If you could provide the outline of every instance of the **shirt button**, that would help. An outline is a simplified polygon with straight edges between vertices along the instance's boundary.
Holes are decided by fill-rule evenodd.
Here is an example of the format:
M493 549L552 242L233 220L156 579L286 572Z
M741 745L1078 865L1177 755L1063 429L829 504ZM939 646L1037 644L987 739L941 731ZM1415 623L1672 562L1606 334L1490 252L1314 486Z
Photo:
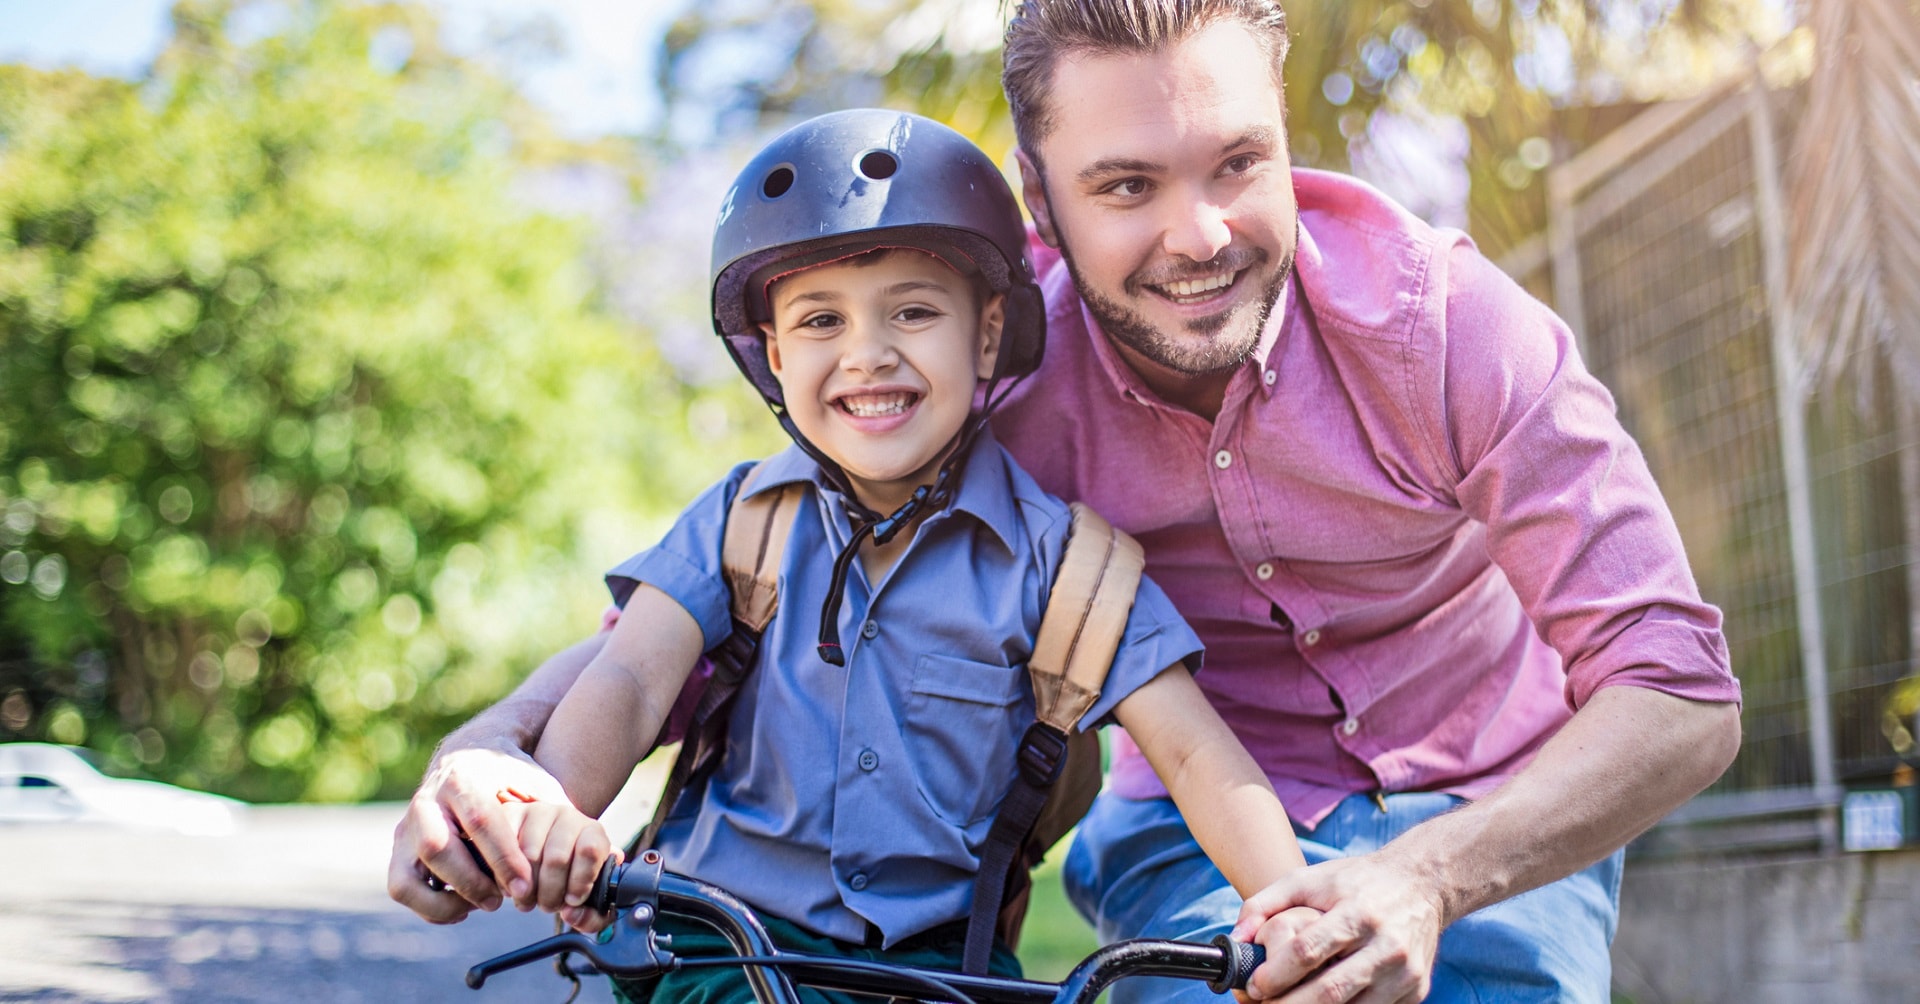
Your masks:
M870 749L861 751L857 760L859 767L864 771L872 771L877 768L878 758L876 753Z
M1277 372L1270 369L1263 372L1263 377L1264 383L1269 386L1275 385L1277 378Z
M856 892L864 890L868 884L868 877L863 873L855 873L849 877L848 883L850 888Z
M1223 470L1229 468L1232 462L1232 453L1228 450L1222 449L1215 454L1214 459L1216 467Z
M1359 723L1357 719L1349 718L1340 725L1340 730L1343 735L1351 736L1359 729Z
M1312 646L1317 644L1321 637L1320 632L1316 629L1311 629L1302 636L1302 642L1307 646Z
M869 619L864 622L861 629L861 634L863 638L870 639L874 638L879 632L879 626L875 620Z
M1256 577L1263 581L1270 579L1274 573L1274 568L1271 562L1263 562L1256 567L1255 571Z

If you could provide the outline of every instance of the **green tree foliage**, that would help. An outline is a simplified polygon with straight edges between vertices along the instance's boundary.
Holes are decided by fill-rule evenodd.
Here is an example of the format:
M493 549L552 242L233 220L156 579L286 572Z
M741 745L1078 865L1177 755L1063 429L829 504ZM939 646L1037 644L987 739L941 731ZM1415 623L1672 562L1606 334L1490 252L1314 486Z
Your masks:
M391 797L411 788L434 738L506 690L543 653L589 629L602 595L575 550L595 512L667 514L726 458L697 450L685 432L689 390L601 304L581 224L530 210L515 186L552 147L506 87L436 48L431 21L410 6L291 3L282 22L243 40L230 33L226 3L181 5L174 40L149 79L137 84L0 66L0 735L88 743L129 768L257 799Z

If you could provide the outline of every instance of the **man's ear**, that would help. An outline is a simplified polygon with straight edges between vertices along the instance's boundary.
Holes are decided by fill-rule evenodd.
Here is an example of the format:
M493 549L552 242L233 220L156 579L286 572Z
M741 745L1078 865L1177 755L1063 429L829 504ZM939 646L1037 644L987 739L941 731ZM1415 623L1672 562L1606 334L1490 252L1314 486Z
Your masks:
M1043 179L1039 167L1023 149L1016 149L1016 158L1022 180L1022 197L1034 221L1038 235L1048 246L1058 249L1061 245L1052 216Z
M763 322L758 324L766 350L770 370L777 380L781 375L783 366L775 333L774 327L771 323Z
M992 377L1001 347L1005 320L1005 294L996 294L982 306L980 313L980 346L976 361L976 377L981 380L987 380Z

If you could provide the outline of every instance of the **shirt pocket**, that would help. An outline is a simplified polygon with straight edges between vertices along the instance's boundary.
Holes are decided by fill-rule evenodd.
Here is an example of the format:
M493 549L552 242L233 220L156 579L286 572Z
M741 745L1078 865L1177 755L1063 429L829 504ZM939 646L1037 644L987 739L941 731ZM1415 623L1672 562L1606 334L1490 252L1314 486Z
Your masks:
M925 653L917 661L903 725L903 741L920 793L932 812L944 821L966 829L986 818L998 805L1012 781L1016 743L1032 717L1027 708L1027 672L1024 666L1005 666Z

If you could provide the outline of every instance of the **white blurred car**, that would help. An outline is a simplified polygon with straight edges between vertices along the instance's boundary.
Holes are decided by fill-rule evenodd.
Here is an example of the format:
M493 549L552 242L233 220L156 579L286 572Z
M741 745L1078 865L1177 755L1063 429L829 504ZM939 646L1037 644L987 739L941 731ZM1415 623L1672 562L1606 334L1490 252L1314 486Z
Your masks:
M72 747L38 743L0 743L0 823L96 823L213 836L231 834L240 827L246 805L238 800L156 782L113 778L100 773Z

